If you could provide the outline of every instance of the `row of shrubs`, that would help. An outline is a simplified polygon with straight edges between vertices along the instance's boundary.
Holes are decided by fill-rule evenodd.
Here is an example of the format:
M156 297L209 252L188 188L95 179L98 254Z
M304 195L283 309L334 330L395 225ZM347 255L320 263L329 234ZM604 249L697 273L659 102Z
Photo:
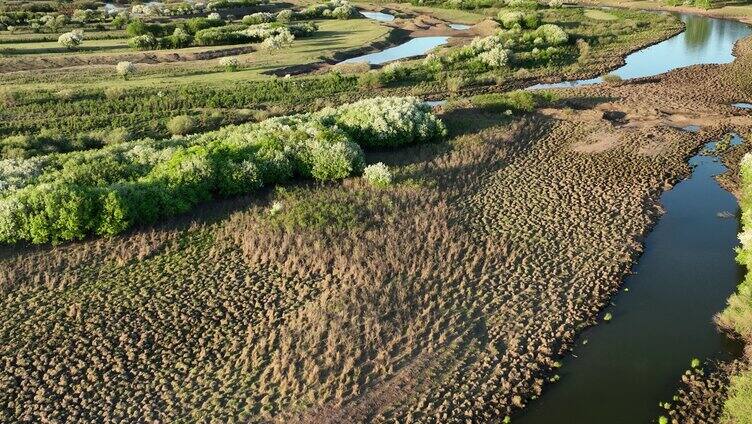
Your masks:
M41 156L23 160L0 160L0 243L27 241L34 243L58 242L79 239L91 234L114 235L132 226L185 212L202 202L215 198L253 192L261 187L281 183L294 178L312 178L319 181L339 180L363 171L365 161L361 147L381 148L437 140L447 135L443 123L430 112L430 106L415 98L374 98L310 114L293 115L269 119L260 123L232 126L208 133L156 141L147 139L106 147L100 150Z
M308 22L285 24L280 22L262 23L252 25L240 24L226 24L221 20L201 18L193 18L186 21L179 26L154 24L145 24L139 21L129 24L127 32L133 36L129 41L129 46L138 50L147 50L165 48L184 48L192 45L203 46L242 44L247 43L259 42L285 31L289 32L295 38L311 36L319 29L314 22ZM168 31L172 29L171 35L166 35L165 31Z

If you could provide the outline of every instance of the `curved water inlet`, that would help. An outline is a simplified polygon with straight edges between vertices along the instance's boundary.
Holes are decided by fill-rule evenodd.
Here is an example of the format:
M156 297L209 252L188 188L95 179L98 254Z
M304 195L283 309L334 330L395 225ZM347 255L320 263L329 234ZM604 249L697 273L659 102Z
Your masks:
M675 36L654 45L645 48L629 55L625 59L625 65L610 73L624 79L653 76L684 67L700 64L717 64L728 63L734 60L733 49L736 42L752 33L752 29L746 24L735 21L685 14L679 14L680 19L685 23L685 31ZM527 89L539 89L562 88L595 84L603 82L603 77L547 84L538 84Z
M374 65L378 65L406 58L413 57L422 56L437 47L446 44L449 38L445 36L435 36L431 37L423 37L413 38L406 42L397 46L378 52L368 54L348 59L340 63L354 63L363 62Z

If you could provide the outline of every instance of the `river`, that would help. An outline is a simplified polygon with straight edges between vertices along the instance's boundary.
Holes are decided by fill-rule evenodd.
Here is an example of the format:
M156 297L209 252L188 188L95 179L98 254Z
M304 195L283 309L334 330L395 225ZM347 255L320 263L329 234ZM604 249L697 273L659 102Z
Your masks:
M514 420L514 424L591 423L635 424L655 422L662 413L658 402L670 402L682 373L689 368L692 358L724 360L739 356L742 347L717 331L712 321L712 316L724 308L726 300L735 290L744 273L734 260L738 229L738 205L736 199L718 185L714 177L726 170L715 156L697 155L690 160L693 170L692 175L662 195L660 200L666 211L645 241L645 251L624 284L624 290L614 297L607 311L614 319L587 330L579 337L577 347L565 359L560 372L561 380L547 387L540 399L532 402ZM613 73L624 78L652 76L677 68L701 63L727 63L733 60L732 47L737 40L750 34L750 28L738 22L681 14L687 30L681 34L628 56L625 65ZM563 87L599 83L601 78L555 84L539 85L534 88Z

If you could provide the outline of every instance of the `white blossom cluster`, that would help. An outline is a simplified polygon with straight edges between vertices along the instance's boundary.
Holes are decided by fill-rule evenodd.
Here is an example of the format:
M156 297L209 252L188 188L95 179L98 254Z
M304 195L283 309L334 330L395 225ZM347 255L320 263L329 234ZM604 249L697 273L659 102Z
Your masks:
M208 14L207 19L212 20L221 20L221 16L220 14L216 12L211 12L213 13Z
M219 59L219 65L226 68L236 68L239 64L238 58L236 57L223 57Z
M392 181L392 175L387 166L382 162L366 166L363 172L363 177L367 182L373 186L378 187L385 187L390 185Z
M539 36L543 38L546 42L552 45L558 45L565 44L568 40L568 36L566 32L560 27L554 24L544 24L539 27L536 31L538 32Z
M336 113L339 124L345 127L350 131L360 132L364 135L358 138L375 138L369 143L376 146L381 145L404 144L415 142L431 140L446 135L446 129L441 121L431 113L431 107L421 100L414 97L378 97L359 101L348 105L340 106Z
M58 39L58 43L65 47L69 48L73 48L79 45L83 42L83 31L77 29L60 35Z
M126 61L120 61L116 66L116 73L120 76L126 78L136 72L136 66L132 62Z
M242 22L247 25L252 25L256 24L269 23L275 21L276 17L274 14L267 12L259 12L247 15L242 18Z
M28 159L10 159L0 160L0 196L5 193L21 188L29 184L31 181L42 173L47 163L46 157L33 157Z
M516 24L520 25L524 18L524 14L519 11L510 11L499 15L499 19L502 24L505 28L512 28Z
M306 16L313 17L331 17L341 19L347 19L357 15L357 8L348 1L344 0L331 0L325 3L313 5L309 7L303 12Z
M479 60L480 60L487 65L492 68L501 68L508 65L510 53L509 51L500 46L495 46L495 47L478 55Z
M561 0L549 0L548 2L548 6L551 8L561 8L563 5L563 1Z
M253 25L243 30L237 32L253 38L257 38L263 40L282 33L285 32L289 33L289 29L285 27L275 25L271 23L263 23L259 24Z
M265 50L277 50L289 45L294 41L295 37L288 29L284 28L276 34L269 37L264 40L261 45L261 48Z
M131 13L135 15L150 16L158 16L163 14L165 7L164 3L156 2L151 2L147 4L139 4L133 5L131 9Z

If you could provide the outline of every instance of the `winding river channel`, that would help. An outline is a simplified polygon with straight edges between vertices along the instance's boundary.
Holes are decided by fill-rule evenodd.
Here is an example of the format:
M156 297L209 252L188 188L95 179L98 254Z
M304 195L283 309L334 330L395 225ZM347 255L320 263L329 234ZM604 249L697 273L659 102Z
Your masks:
M734 197L719 186L713 177L727 170L716 157L698 155L689 160L694 169L691 176L662 195L661 202L666 211L645 241L645 251L624 284L624 290L614 297L607 311L613 315L613 320L587 330L579 337L577 347L563 362L560 381L547 387L540 399L534 401L514 419L515 424L589 423L634 424L655 422L661 411L657 403L671 400L683 372L688 369L692 358L725 360L741 354L741 347L717 331L712 321L713 315L723 309L727 298L743 278L743 271L734 261L734 248L738 243L738 206ZM735 42L751 33L750 28L738 22L681 14L687 30L681 34L628 56L625 65L614 72L624 79L656 75L676 68L703 63L726 63L733 60L732 49ZM540 88L563 87L599 83L601 78L536 86ZM686 131L696 131L697 127L687 127ZM734 143L742 142L735 136Z

